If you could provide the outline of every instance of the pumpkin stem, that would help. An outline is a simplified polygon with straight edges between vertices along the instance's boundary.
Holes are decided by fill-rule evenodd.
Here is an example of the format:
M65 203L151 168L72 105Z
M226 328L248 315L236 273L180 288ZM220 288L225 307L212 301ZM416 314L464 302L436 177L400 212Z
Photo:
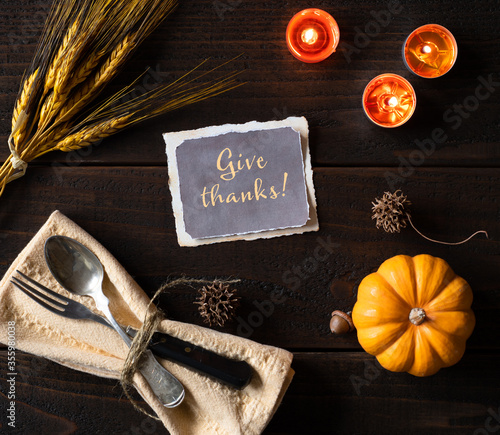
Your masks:
M421 308L414 308L410 311L409 318L410 322L417 326L421 324L425 319L426 315L425 311Z

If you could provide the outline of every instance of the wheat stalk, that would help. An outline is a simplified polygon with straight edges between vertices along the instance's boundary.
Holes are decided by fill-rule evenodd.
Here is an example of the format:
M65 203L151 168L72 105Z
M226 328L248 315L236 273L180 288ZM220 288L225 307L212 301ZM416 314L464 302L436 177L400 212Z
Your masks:
M26 127L28 122L27 118L21 125L17 125L19 117L22 111L27 111L28 104L29 100L33 87L34 82L38 73L38 68L34 73L30 74L28 78L24 81L21 92L16 102L15 107L13 112L12 123L12 139L16 145L20 143L26 133Z
M95 74L86 81L83 84L72 96L64 106L59 113L58 120L65 120L78 109L84 106L92 100L98 93L116 74L121 66L126 60L135 47L134 35L126 35L122 42L117 46Z
M81 50L81 42L67 48L68 51L63 58L55 75L52 91L41 108L39 119L39 125L43 128L49 125L49 123L55 116L66 100L72 88L78 84L79 75L78 74L78 69L74 74L70 73L76 57L79 50ZM75 77L74 82L73 81L73 74ZM47 89L47 84L44 88Z
M69 135L63 140L58 143L55 149L67 152L83 148L97 142L98 141L119 131L128 125L130 116L125 116L105 121L92 126L86 127L76 133Z
M13 158L9 157L0 168L0 197L4 191L6 184L24 174L26 163L51 151L57 150L68 152L83 148L141 121L191 103L220 94L239 85L232 75L202 85L193 83L192 73L196 68L175 81L136 98L131 98L133 83L104 102L95 111L88 110L90 104L101 92L139 45L175 7L177 0L54 0L54 5L49 16L36 53L22 85L13 112L11 142ZM202 77L215 71L211 70L198 76Z
M51 63L46 75L45 82L44 90L44 94L47 94L54 86L57 74L60 69L61 62L68 48L75 35L78 28L78 20L75 20L72 25L68 29L60 46L54 58Z
M71 123L67 122L68 123L61 124L57 127L49 130L39 137L35 137L27 146L28 148L32 147L34 149L36 145L36 149L44 151L44 154L49 151L53 150L57 143L64 139L68 135L72 129L71 127ZM39 155L33 158L33 159L39 156ZM34 142L36 139L36 143Z
M13 112L12 123L12 129L14 129L21 111L26 110L28 101L34 81L39 70L37 70L29 76L24 82L23 85L22 90L16 102L15 107Z

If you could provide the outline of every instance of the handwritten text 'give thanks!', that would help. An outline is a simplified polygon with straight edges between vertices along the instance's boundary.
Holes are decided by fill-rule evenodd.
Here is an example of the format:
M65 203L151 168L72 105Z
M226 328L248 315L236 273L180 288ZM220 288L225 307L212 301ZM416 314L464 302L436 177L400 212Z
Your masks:
M249 190L237 192L231 192L223 195L218 193L220 188L220 183L213 184L212 186L204 186L203 191L201 195L204 207L207 208L211 206L215 207L219 204L243 203L247 201L256 201L269 199L274 200L285 196L288 173L284 171L282 185L278 187L274 185L266 186L263 180L259 177L255 178L252 186L249 186ZM261 156L254 155L250 157L243 158L243 154L239 154L237 159L233 159L233 154L230 148L225 148L218 156L216 163L216 168L220 173L219 177L224 182L230 182L235 179L240 171L249 170L263 170L269 162Z

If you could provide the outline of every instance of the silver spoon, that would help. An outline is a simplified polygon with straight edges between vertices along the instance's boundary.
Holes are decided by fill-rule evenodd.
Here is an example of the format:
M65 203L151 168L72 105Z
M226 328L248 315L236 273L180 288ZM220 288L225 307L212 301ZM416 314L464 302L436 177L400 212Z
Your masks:
M45 256L46 262L51 272L60 285L73 294L91 296L94 300L98 309L103 313L113 327L130 348L132 341L115 320L108 307L109 301L102 291L102 286L104 271L101 263L97 257L86 247L72 238L57 235L49 237L45 244ZM182 384L156 360L151 351L147 350L141 360L140 371L147 381L153 391L165 407L171 408L181 404L185 394Z

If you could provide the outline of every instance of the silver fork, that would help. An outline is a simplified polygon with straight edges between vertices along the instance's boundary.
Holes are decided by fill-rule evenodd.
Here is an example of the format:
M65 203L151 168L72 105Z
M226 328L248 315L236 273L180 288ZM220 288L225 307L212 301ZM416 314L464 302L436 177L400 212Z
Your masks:
M15 271L32 285L28 285L27 283L20 280L16 277L11 277L11 283L25 294L48 310L56 314L73 319L86 319L94 321L104 325L110 327L107 321L102 317L94 313L84 305L78 302L68 298L50 289L29 277L18 270ZM42 290L48 294L38 291L35 287Z

